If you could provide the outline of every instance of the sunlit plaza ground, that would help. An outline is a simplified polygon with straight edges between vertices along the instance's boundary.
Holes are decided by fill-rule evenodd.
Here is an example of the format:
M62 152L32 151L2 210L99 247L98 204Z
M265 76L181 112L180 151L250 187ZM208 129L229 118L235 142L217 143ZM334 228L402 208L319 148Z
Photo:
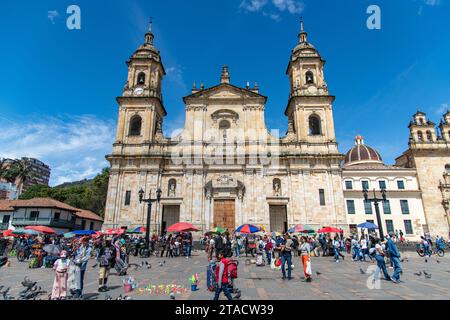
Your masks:
M380 280L380 289L369 289L371 281L370 274L363 274L360 270L366 271L377 264L353 262L348 254L338 265L332 257L312 257L312 265L314 277L311 283L302 282L302 268L298 257L293 258L294 267L293 274L294 279L290 281L281 279L281 271L271 270L270 266L258 267L254 264L247 264L245 255L239 259L238 279L235 286L242 291L242 300L260 300L305 299L328 300L332 299L353 300L388 299L450 299L450 260L448 256L441 258L433 257L426 260L421 258L414 252L405 252L402 257L409 260L402 263L403 273L400 285ZM166 292L168 286L175 285L179 288L176 296L176 300L208 300L213 298L213 293L206 290L206 269L207 261L204 251L195 251L189 260L183 257L175 258L165 258L153 257L146 259L132 257L130 262L140 265L142 261L148 261L152 268L131 266L127 276L133 276L138 283L138 289L128 295L137 300L170 300L169 296ZM28 262L20 263L13 257L11 267L3 267L0 271L0 286L11 287L11 295L17 297L24 288L21 283L25 276L38 283L44 290L51 292L54 275L52 269L28 269ZM108 295L114 299L124 294L122 281L127 277L120 277L113 273L108 280L111 290L106 293L97 293L98 280L98 267L93 266L97 263L92 259L89 263L86 273L84 295L91 299L104 300ZM196 272L199 276L199 290L194 292L190 290L190 277ZM432 275L430 279L424 278L423 270ZM413 274L422 272L421 277ZM44 294L40 299L48 299ZM161 292L155 292L156 286ZM394 270L388 269L391 274Z

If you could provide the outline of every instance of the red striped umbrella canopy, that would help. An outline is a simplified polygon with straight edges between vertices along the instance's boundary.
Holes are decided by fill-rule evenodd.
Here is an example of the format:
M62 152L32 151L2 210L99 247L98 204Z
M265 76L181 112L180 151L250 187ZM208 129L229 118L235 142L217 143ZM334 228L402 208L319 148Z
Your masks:
M45 226L29 226L25 227L25 230L32 230L36 231L40 233L47 234L56 234L56 230L55 232L52 228Z
M13 230L5 230L7 231L3 231L2 236L3 237L18 237L18 235L13 234Z
M167 230L169 232L183 232L196 231L200 231L190 223L184 222L179 222L170 226Z
M342 230L338 228L330 227L325 227L323 228L318 230L317 232L320 233L338 233L342 232Z
M112 228L110 229L106 229L103 233L103 234L108 235L120 235L125 233L126 231L124 229L120 228L112 229Z
M258 227L250 224L245 224L243 225L242 225L235 230L235 232L248 234L253 233L255 233L260 231L262 230Z

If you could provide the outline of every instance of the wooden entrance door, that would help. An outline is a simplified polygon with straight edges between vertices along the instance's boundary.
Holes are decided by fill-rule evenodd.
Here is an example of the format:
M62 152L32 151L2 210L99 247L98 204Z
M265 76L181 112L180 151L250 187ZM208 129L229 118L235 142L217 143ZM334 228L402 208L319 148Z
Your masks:
M235 200L214 200L214 227L219 227L226 228L231 233L235 230Z
M270 215L270 231L275 232L285 233L287 230L287 209L285 205L270 205L269 209Z
M163 208L162 224L161 229L162 231L166 231L167 228L174 224L179 222L180 220L180 206L178 205L164 205Z

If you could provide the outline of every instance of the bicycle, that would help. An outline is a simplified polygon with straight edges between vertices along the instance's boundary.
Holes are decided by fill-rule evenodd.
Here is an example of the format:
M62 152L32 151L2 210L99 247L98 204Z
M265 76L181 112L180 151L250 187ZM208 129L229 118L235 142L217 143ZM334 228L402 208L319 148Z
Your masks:
M436 247L431 250L431 255L438 255L439 257L443 257L445 253L444 254L444 250L438 247ZM416 251L420 257L424 257L424 256L428 255L425 251L423 245L419 245L421 244L417 245Z

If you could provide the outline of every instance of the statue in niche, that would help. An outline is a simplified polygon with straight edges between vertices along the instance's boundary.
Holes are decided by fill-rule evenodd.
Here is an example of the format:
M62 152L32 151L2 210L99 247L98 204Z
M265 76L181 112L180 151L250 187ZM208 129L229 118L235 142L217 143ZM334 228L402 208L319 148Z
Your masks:
M170 180L169 185L169 197L175 197L176 195L176 181L174 180Z
M281 196L281 181L278 179L274 179L273 184L273 188L274 196Z

